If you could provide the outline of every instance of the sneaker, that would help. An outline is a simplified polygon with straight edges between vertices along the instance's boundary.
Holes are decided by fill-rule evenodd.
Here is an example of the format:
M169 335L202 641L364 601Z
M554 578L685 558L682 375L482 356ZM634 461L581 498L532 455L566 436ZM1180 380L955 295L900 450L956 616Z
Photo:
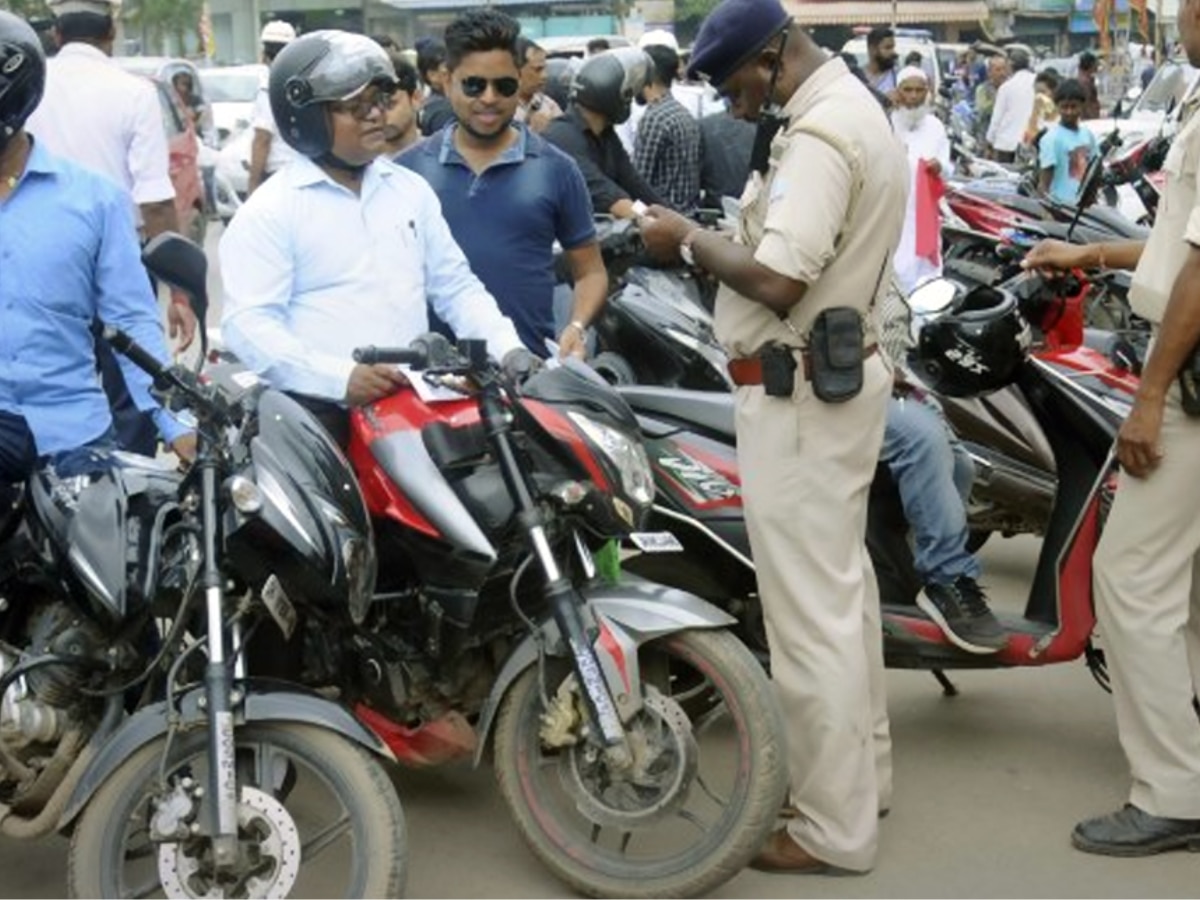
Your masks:
M917 604L939 627L949 641L969 653L986 654L998 652L1006 646L1009 637L988 606L983 591L974 580L962 575L952 584L928 583L917 597Z
M1072 843L1076 848L1085 852L1104 855L1126 857L1145 856L1178 849L1200 852L1200 820L1165 818L1152 815L1130 804L1126 804L1123 808L1113 813L1079 823L1072 834Z

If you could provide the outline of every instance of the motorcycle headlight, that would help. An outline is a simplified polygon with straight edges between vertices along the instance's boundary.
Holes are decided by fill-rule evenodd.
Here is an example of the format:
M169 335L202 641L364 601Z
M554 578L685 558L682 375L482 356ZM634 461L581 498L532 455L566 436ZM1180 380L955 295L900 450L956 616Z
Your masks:
M567 413L572 421L607 458L619 473L624 493L636 503L647 506L654 501L654 485L652 472L646 452L640 442L617 429L598 422L580 413L572 411Z

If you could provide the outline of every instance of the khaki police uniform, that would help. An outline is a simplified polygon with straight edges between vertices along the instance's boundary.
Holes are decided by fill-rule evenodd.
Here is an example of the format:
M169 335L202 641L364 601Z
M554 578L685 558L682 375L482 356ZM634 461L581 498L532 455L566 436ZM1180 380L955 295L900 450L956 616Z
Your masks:
M885 703L878 587L864 543L868 493L881 447L892 377L882 354L873 353L864 360L864 389L845 404L818 401L800 365L792 398L768 397L761 386L741 386L736 391L738 453L746 515L771 650L772 673L787 720L792 802L800 814L788 823L791 836L817 859L848 870L870 870L876 855L879 810L888 806L891 792L890 738ZM771 167L765 178L754 176L743 197L740 241L752 247L758 263L808 286L803 298L785 319L723 286L716 303L716 333L733 358L752 357L771 342L803 349L816 314L829 307L853 306L864 315L865 347L875 343L870 307L885 288L903 223L908 179L907 158L879 105L839 58L827 62L800 87L784 109L790 123L772 144ZM834 141L812 134L806 127L834 136Z
M1165 454L1158 468L1145 480L1121 475L1114 505L1094 559L1097 614L1112 681L1120 739L1134 778L1130 802L1144 811L1160 817L1200 819L1200 732L1191 703L1200 678L1200 495L1200 419L1187 417L1181 409L1178 383L1173 384L1166 401L1161 439ZM1165 163L1166 184L1153 229L1134 276L1131 292L1132 310L1158 326L1162 320L1172 289L1192 246L1200 247L1200 115L1190 115L1175 139ZM1195 110L1195 95L1183 112Z

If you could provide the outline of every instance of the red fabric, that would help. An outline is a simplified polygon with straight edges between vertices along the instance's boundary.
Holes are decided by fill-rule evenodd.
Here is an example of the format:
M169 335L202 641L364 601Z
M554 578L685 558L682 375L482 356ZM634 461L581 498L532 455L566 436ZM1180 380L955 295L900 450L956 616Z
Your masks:
M936 266L940 260L940 217L939 202L945 193L945 186L941 177L933 172L928 162L922 159L918 164L918 169L915 187L915 213L916 217L915 250L917 257L927 260Z

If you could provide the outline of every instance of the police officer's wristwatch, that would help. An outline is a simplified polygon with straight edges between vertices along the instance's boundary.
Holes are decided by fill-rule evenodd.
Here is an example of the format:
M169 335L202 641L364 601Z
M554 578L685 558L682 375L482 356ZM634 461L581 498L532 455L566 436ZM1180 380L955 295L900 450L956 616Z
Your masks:
M697 236L701 233L702 229L698 228L694 228L684 237L679 247L680 256L685 264L690 267L697 267L692 246Z

